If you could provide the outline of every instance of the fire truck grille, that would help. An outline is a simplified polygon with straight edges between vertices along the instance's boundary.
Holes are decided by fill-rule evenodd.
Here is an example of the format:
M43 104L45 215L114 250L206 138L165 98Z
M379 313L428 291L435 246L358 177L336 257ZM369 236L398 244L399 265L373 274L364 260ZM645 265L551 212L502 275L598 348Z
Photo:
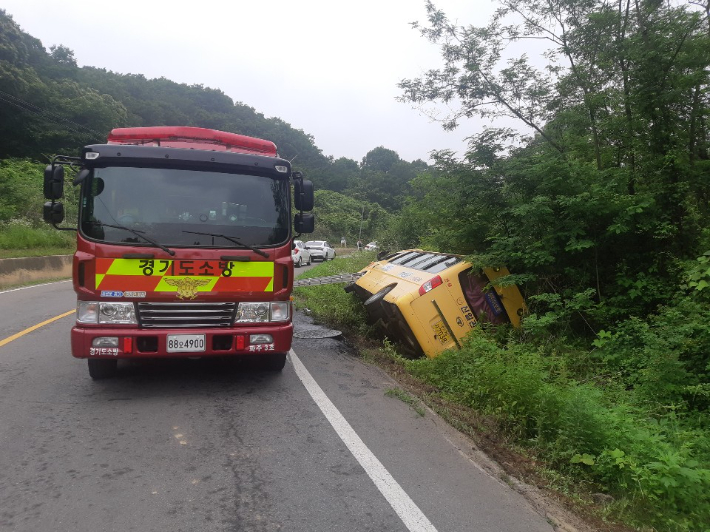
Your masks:
M236 303L232 302L216 303L147 303L139 302L137 306L137 315L140 326L147 328L172 328L227 327L233 325L236 308Z

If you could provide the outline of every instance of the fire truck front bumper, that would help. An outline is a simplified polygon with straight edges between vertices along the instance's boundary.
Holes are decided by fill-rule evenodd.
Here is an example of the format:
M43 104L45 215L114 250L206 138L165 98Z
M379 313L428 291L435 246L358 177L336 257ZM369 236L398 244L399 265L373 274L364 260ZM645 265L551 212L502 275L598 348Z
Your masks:
M285 353L290 351L293 333L293 324L290 322L258 326L211 329L202 328L160 329L84 327L76 326L72 328L71 335L72 355L77 358L158 358L220 356L245 356L272 353Z

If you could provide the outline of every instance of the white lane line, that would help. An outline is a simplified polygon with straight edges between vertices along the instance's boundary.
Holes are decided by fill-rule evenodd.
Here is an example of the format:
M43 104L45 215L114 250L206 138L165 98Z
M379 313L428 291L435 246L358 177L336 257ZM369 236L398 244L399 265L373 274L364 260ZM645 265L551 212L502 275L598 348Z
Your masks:
M329 399L302 363L292 349L290 355L296 373L313 399L347 447L403 522L410 532L436 532L436 529L424 514L401 487L364 443L335 406Z
M0 291L0 295L3 294L16 291L34 288L38 287L47 286L53 284L55 284L71 282L71 279L68 280L58 281L47 283L38 284L34 285L30 285L17 288Z

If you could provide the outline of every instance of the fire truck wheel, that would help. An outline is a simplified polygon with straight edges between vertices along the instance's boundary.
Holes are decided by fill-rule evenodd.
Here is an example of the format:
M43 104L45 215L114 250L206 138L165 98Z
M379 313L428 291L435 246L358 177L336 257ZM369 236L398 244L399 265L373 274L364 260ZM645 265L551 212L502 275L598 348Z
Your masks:
M117 371L117 359L88 359L88 365L89 373L92 379L97 380L110 378L116 375Z
M263 368L267 370L276 372L280 371L284 368L286 360L286 353L270 353L265 355L261 355L261 364Z

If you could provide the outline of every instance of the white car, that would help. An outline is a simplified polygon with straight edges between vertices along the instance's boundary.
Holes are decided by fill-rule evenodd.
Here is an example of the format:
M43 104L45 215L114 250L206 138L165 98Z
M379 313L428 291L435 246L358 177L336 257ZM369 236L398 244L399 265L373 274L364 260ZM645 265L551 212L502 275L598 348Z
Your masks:
M312 261L311 254L302 241L298 240L294 240L292 247L292 257L295 267L300 267L305 264L306 265L310 265Z
M308 241L305 245L310 252L312 260L318 260L325 261L334 259L336 254L335 249L326 241Z
M378 249L378 246L376 241L375 241L368 243L364 248L365 251L373 251Z

